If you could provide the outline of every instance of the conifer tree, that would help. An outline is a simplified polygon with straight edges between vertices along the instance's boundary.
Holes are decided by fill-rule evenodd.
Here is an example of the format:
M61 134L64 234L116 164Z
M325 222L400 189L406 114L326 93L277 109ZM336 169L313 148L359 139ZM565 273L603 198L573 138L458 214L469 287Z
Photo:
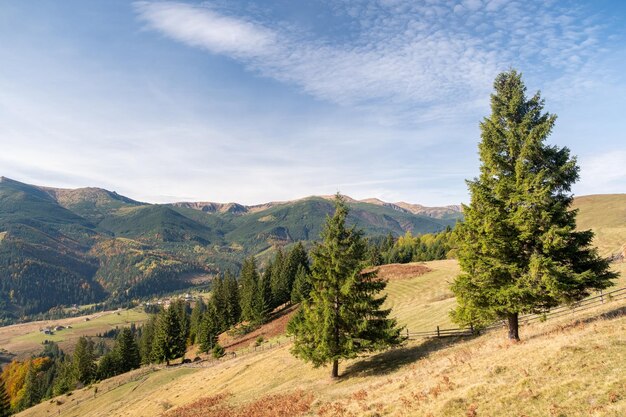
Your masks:
M280 285L280 289L281 303L291 301L291 295L298 270L300 267L304 267L307 272L309 271L309 262L307 254L301 242L298 242L287 254L285 257L284 264L281 272Z
M149 319L143 326L139 343L139 347L141 359L141 364L147 364L151 363L154 359L152 355L153 353L153 344L158 315L152 314Z
M0 379L0 417L9 417L11 414L11 410L10 401L9 397L5 388L4 382Z
M241 318L246 321L253 322L258 322L261 317L261 311L262 307L259 303L259 277L254 258L252 257L244 260L240 277L241 287L240 299L241 311Z
M190 330L189 305L187 302L181 299L176 299L170 307L170 308L174 308L178 316L178 322L179 320L181 334L186 344L189 337Z
M115 351L112 351L107 353L101 357L98 363L97 370L97 379L102 380L107 379L119 374L120 372L119 359Z
M229 304L229 287L227 282L230 277L230 273L228 271L225 276L219 275L214 278L212 282L211 298L210 303L218 313L221 328L225 329L231 326L233 318L231 316Z
M201 352L210 352L216 345L218 336L220 332L220 320L214 306L211 303L207 308L202 317L198 330L198 344L199 342Z
M571 157L569 149L556 147L545 143L555 123L556 115L543 112L544 103L538 92L530 98L526 97L526 89L519 73L513 70L497 75L491 99L491 115L480 124L481 136L479 151L481 164L479 177L467 182L471 196L471 203L463 208L465 220L457 229L458 257L462 272L456 279L452 287L459 305L452 317L460 324L484 323L497 318L507 320L510 339L519 340L518 314L545 310L563 303L573 302L589 295L590 291L607 288L615 276L609 269L608 261L599 257L591 242L594 234L590 231L576 231L576 211L569 208L572 202L571 186L578 178L578 169L575 158Z
M94 350L94 344L92 340L84 337L80 337L77 342L74 352L73 359L73 363L76 379L83 384L86 385L93 381L96 375L96 368Z
M258 295L259 293L259 300L258 302L261 307L261 321L265 322L269 317L272 311L272 303L271 280L271 263L266 269L260 279L259 288Z
M226 310L228 318L228 327L235 325L241 320L241 315L242 313L240 305L240 298L239 283L234 275L228 270L225 277L226 291ZM224 314L219 310L217 310L218 315Z
M279 246L272 262L271 277L272 307L277 307L285 302L286 293L285 295L284 292L282 282L282 274L284 263L285 258L282 250Z
M312 289L310 274L304 266L300 265L297 272L294 284L291 295L291 299L292 303L296 304L306 300L310 299L310 293Z
M196 302L192 310L190 318L190 337L191 343L196 343L198 342L197 338L198 330L203 315L206 309L206 305L201 297Z
M376 271L366 273L362 272L366 255L366 246L361 232L353 228L347 229L345 223L349 208L338 194L335 201L336 211L332 217L328 217L321 233L322 243L316 245L312 252L312 285L311 298L302 302L301 311L289 328L295 337L292 353L303 360L311 362L315 367L332 363L331 377L337 378L339 360L356 357L359 353L378 350L401 342L400 330L396 325L396 320L387 318L391 310L380 309L386 297L375 297L386 287L386 282L376 277Z
M66 355L65 359L60 362L58 366L57 376L54 382L52 390L53 394L56 396L64 394L72 390L75 386L76 381L75 378L75 374L73 364L70 358Z
M130 371L130 370L139 368L141 362L141 358L138 345L130 328L124 327L119 334L117 338L114 350L116 359L118 360L117 373L124 373Z
M152 355L155 360L159 362L165 362L169 366L171 360L176 358L181 357L185 354L186 346L186 341L181 329L179 314L175 306L171 306L159 314L156 326L152 350Z

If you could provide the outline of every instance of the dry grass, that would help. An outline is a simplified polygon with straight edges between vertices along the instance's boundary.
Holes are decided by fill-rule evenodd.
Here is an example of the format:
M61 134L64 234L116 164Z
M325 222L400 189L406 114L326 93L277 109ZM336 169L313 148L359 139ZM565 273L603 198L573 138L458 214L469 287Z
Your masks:
M426 266L426 263L409 263L407 264L388 264L368 269L367 271L377 270L378 272L377 277L388 280L388 281L401 280L413 278L423 275L431 271L431 269Z
M342 378L338 383L329 379L329 369L315 369L293 358L287 346L222 362L208 368L195 369L182 367L161 369L116 387L123 379L114 379L99 384L98 397L93 399L93 390L79 390L71 397L76 405L63 396L65 403L47 402L24 412L20 416L40 416L51 415L91 417L159 415L166 412L165 416L194 416L183 410L204 410L198 415L219 416L210 412L210 404L230 410L228 415L387 416L556 416L600 416L623 417L626 413L626 303L622 300L568 316L526 326L521 329L522 342L514 344L507 342L504 329L494 331L473 339L435 339L411 342L403 347L341 364ZM274 404L299 404L308 411L273 409ZM273 414L261 414L261 410L280 410ZM217 403L215 397L230 393Z
M244 405L236 407L226 403L229 395L225 394L219 394L201 399L193 403L165 413L162 417L247 417L251 416L260 417L296 417L301 416L310 410L314 397L311 393L305 393L302 391L298 391L288 394L284 394L270 395Z

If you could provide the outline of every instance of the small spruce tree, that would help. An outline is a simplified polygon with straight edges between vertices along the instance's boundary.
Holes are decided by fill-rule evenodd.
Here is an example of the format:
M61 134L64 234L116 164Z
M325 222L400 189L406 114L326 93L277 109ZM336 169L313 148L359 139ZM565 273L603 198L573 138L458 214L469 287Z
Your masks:
M93 381L96 375L96 368L94 350L94 344L92 340L84 337L80 337L77 342L73 356L73 362L76 380L86 385Z
M220 333L220 320L214 306L209 304L201 319L198 331L198 344L199 342L201 352L209 352L216 346L219 333Z
M243 264L240 278L241 286L240 300L241 310L241 318L246 321L253 322L258 322L261 318L261 313L262 307L259 303L259 275L256 268L256 264L253 257L245 259Z
M141 361L141 357L138 345L130 328L124 327L119 334L117 338L114 350L115 356L118 361L118 366L117 373L124 373L130 371L130 370L139 368Z
M386 286L386 282L376 277L376 271L366 273L362 272L366 255L366 245L361 232L354 228L346 229L347 205L338 194L335 201L336 209L335 214L327 219L321 234L322 243L316 245L312 252L312 287L310 300L304 300L301 307L302 313L296 316L288 328L295 338L292 354L317 366L332 364L331 376L337 379L339 360L356 357L360 353L378 350L401 343L400 331L394 319L387 318L391 310L381 308L386 296L376 297Z
M173 305L160 313L157 322L152 349L152 356L158 362L165 362L169 366L171 360L181 357L185 354L186 346L186 340L182 331L180 321L178 310Z
M228 271L227 272L224 279L226 291L226 313L228 318L227 327L231 327L238 323L241 319L240 295L239 284L235 275ZM218 309L217 312L220 315L224 313Z

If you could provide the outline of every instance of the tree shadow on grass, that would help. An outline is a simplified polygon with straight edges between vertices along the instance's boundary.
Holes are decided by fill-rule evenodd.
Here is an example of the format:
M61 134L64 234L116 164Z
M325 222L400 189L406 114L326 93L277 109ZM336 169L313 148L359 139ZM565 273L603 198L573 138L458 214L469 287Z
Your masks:
M453 345L460 342L470 339L472 337L447 337L439 338L425 339L423 342L413 346L405 346L391 349L356 362L346 367L342 376L346 378L387 375L401 368L418 360L426 357L431 353Z

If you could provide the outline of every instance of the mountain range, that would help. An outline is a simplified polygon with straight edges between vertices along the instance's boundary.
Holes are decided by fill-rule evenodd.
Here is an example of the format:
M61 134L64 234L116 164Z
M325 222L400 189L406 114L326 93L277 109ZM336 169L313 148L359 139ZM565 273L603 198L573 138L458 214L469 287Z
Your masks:
M326 216L333 212L332 196L314 196L293 201L277 202L248 206L236 203L194 202L180 202L169 204L151 204L138 201L101 188L60 189L26 184L1 176L0 184L0 321L11 322L24 316L44 312L55 307L112 300L120 301L181 289L209 280L212 275L228 269L237 270L244 257L254 255L262 257L277 248L299 241L311 242L317 239ZM414 234L437 232L455 224L462 216L460 206L429 207L401 202L389 203L377 199L357 200L345 197L351 208L349 221L370 236L393 234L397 236L409 231Z

